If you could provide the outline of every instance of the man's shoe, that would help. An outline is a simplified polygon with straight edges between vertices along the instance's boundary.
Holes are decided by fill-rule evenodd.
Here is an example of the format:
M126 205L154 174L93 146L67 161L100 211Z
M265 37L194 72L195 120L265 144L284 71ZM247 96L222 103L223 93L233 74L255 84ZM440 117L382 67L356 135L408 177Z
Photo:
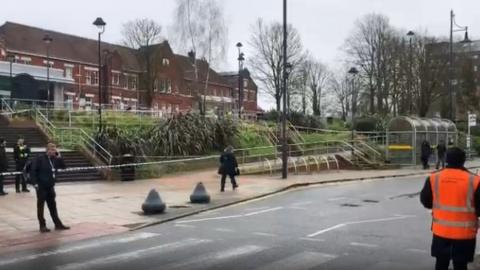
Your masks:
M224 189L221 189L220 192L224 192Z
M55 230L69 230L70 228L71 227L66 226L62 224L61 225L55 226Z
M30 190L26 188L21 190L23 191L21 192L28 192L26 193L30 192Z
M17 188L16 193L20 193L22 192L18 189Z
M236 190L234 189L238 188L238 184L233 186L233 190Z
M0 196L4 196L8 194L7 192L0 192Z
M43 233L47 233L51 231L51 230L46 227L40 227L40 232Z

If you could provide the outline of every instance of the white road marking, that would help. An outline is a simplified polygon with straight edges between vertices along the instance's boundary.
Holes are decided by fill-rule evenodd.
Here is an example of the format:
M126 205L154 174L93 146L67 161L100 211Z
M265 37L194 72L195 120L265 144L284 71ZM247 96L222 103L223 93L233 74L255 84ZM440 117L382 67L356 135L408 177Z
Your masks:
M71 270L90 269L116 263L130 262L130 261L144 257L154 255L159 253L157 252L169 252L184 248L201 244L211 242L211 240L199 239L192 239L194 238L160 245L144 249L137 250L129 252L117 254L88 261L84 262L74 263L69 264L60 266L55 269L60 270Z
M14 258L7 260L0 260L0 266L34 260L40 258L49 256L60 255L83 250L88 250L109 245L119 244L123 244L136 241L150 238L160 236L160 234L154 233L142 232L144 233L138 233L121 238L109 238L94 240L68 247L61 248L54 250L36 254L30 255Z
M255 232L252 234L260 236L275 237L278 235L270 233L259 232Z
M208 263L213 264L217 264L226 261L234 259L240 257L255 253L265 250L265 247L258 246L254 245L247 245L236 248L230 249L224 251L216 252L205 254L201 254L197 257L195 257L189 260L184 260L178 263L169 265L163 265L162 268L169 269L184 269L191 265L200 265L203 267L207 265Z
M222 232L234 232L234 230L233 229L221 228L216 228L215 231Z
M176 222L175 224L181 224L197 222L214 220L233 219L233 218L246 217L257 215L269 212L277 211L278 210L283 209L283 207L276 207L274 208L270 208L266 209L239 215L222 216L218 217L205 218L189 220L185 220Z
M418 249L413 248L411 249L406 249L406 251L417 253L420 253L425 254L430 253L426 250Z
M298 239L308 241L319 242L324 242L327 240L323 239L311 238L302 237Z
M176 224L173 226L183 228L195 228L197 227L193 225L183 224Z
M274 207L276 208L271 208L263 210L258 211L245 214L242 216L251 216L265 213L275 211L282 209L284 208L282 207Z
M351 242L350 245L353 246L358 246L362 247L375 248L379 246L375 244L360 243L356 242L355 242Z
M257 207L247 208L243 210L245 211L256 211L265 209L269 208L268 206L266 207Z
M384 222L397 220L415 217L414 215L395 215L394 217L377 219L364 220L360 221L355 221L338 224L334 226L318 231L307 236L308 237L314 237L321 234L340 228L350 225L360 224L369 223Z
M333 226L316 232L309 235L306 237L314 237L316 236L324 233L330 231L346 226L346 224L339 224L334 226Z
M269 264L263 266L257 269L264 270L268 270L272 269L279 270L288 270L292 269L305 270L314 268L331 260L336 258L337 256L329 254L322 253L316 252L311 252L305 251L307 252L301 252L285 258L281 259Z

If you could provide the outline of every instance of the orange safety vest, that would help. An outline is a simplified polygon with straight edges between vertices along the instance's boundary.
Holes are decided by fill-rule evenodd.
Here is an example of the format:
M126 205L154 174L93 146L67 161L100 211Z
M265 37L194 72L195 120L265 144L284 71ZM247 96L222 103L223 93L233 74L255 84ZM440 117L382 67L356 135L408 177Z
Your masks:
M480 182L480 178L466 171L455 169L445 169L441 171L434 173L430 176L430 180L433 197L432 218L432 233L438 236L450 239L476 239L478 224L478 219L476 215L474 201L474 194Z

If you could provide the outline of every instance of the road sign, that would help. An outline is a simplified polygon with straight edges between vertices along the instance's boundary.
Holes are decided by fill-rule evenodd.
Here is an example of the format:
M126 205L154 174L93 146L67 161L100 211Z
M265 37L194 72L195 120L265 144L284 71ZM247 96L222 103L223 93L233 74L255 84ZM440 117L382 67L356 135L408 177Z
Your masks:
M476 114L469 114L468 117L468 122L469 126L476 126Z

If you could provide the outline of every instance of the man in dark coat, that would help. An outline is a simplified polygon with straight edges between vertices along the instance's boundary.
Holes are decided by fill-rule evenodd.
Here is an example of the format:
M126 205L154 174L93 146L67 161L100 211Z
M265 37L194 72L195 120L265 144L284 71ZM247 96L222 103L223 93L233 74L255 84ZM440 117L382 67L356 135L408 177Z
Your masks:
M437 146L437 159L436 168L437 170L440 168L440 164L442 169L445 167L446 152L447 150L445 143L442 139L439 144Z
M476 239L464 239L460 240L443 238L434 234L431 247L431 256L436 257L436 270L448 270L450 260L453 260L454 270L467 270L467 266L468 262L472 262L474 258L476 243ZM447 169L453 169L465 171L469 171L463 166L467 156L464 151L456 147L448 148L446 156ZM425 208L432 209L433 205L433 195L431 183L432 179L428 177L420 194L420 200ZM480 188L477 188L474 192L474 197L473 199L476 217L480 217Z
M26 145L24 143L24 139L20 138L14 148L14 157L16 168L15 168L17 172L22 172L30 156L30 148ZM31 192L27 189L26 180L23 175L24 174L17 174L15 178L15 185L16 191L17 193L24 192ZM20 192L20 189L20 181L22 185L22 188Z
M66 167L64 162L57 150L55 144L49 143L47 146L46 153L38 155L33 162L30 174L32 185L35 187L37 196L37 215L40 227L40 233L51 232L47 227L44 217L44 206L46 202L56 230L68 230L69 228L62 223L58 216L55 198L56 196L54 187L56 180L56 176L58 169L63 169Z
M431 148L430 143L426 140L424 140L421 145L421 162L422 160L423 169L427 169L429 168L429 164L428 164L432 149L431 151Z
M224 192L225 184L225 182L227 175L230 177L231 183L234 191L238 186L236 182L235 177L238 173L238 164L235 156L233 152L233 148L232 146L228 146L224 151L224 152L220 157L220 163L219 174L221 174L222 175L221 180L221 192Z
M0 138L0 173L6 172L8 169L8 162L6 154L6 141L4 138ZM4 191L4 183L3 185L4 176L0 174L0 196L3 196L8 194L8 193Z

